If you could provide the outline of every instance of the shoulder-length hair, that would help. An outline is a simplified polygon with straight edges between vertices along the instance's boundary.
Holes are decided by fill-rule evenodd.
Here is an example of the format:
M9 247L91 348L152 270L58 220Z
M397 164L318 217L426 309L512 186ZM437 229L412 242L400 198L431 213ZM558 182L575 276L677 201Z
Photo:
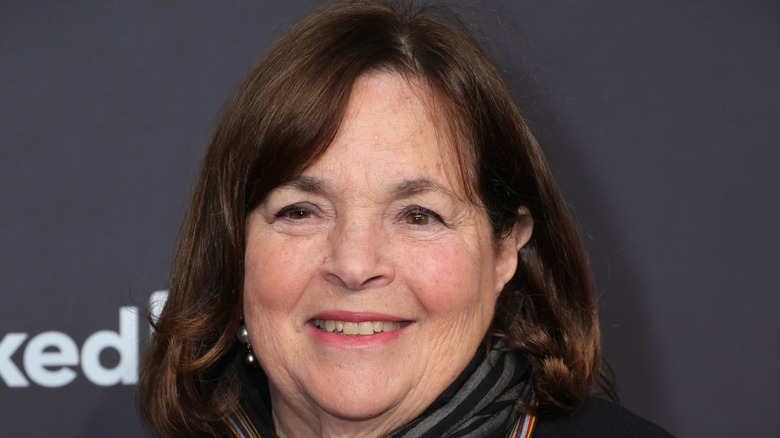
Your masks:
M139 410L145 425L161 436L214 433L235 404L240 390L227 365L238 347L235 334L241 320L246 216L270 191L310 166L323 154L339 130L354 80L369 71L387 71L424 81L433 92L457 139L456 155L471 198L485 206L496 241L509 233L518 220L518 210L525 206L535 222L532 237L519 253L517 272L499 297L488 337L503 337L530 357L536 406L521 406L544 413L565 413L580 409L601 368L600 341L592 279L580 236L570 217L543 154L495 66L455 18L439 9L374 1L344 1L321 8L299 22L257 62L234 93L209 146L179 236L173 264L169 297L143 358L138 393Z

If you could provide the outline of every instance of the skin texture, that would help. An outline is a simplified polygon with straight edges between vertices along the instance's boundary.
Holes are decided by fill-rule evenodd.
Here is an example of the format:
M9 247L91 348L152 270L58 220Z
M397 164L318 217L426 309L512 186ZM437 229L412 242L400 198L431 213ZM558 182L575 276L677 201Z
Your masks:
M429 103L435 101L422 82L387 73L374 73L360 77L354 85L343 126L325 154L292 183L277 188L248 216L244 305L244 315L253 348L270 380L274 419L280 436L381 436L418 416L457 376L473 357L491 322L497 297L516 269L518 249L529 239L532 225L525 219L505 241L495 246L484 209L466 201L453 158L452 145ZM325 342L311 320L327 311L374 312L411 323L374 341L328 334L332 342Z

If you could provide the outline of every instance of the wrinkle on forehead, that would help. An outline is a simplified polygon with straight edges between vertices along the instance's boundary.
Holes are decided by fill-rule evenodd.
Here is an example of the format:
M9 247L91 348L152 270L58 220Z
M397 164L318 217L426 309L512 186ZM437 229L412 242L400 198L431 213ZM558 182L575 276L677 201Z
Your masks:
M425 178L406 178L392 184L388 191L393 198L403 198L413 196L419 194L431 192L439 193L456 200L462 200L459 196L448 187L441 184L433 180ZM304 175L298 175L280 187L288 187L299 191L316 194L326 194L333 191L328 181L314 176Z
M370 87L383 87L389 91L386 109L393 108L398 115L398 108L413 116L416 121L416 132L423 132L428 126L433 127L433 135L431 139L438 147L441 159L437 164L435 169L429 169L433 174L442 170L450 186L456 189L455 195L459 200L482 206L479 197L474 195L472 172L472 159L467 156L470 152L462 153L458 146L464 142L456 126L448 117L442 100L425 80L414 76L384 71L370 71L357 78L353 86L346 112L341 126L332 144L342 141L351 141L351 132L358 123L378 123L374 120L366 120L356 117L370 95L366 90ZM396 141L390 144L375 144L379 147L394 148L403 147L410 148L409 161L415 158L413 144L406 141L408 138L399 137ZM414 137L415 131L404 130L409 138ZM397 88L400 81L402 88Z

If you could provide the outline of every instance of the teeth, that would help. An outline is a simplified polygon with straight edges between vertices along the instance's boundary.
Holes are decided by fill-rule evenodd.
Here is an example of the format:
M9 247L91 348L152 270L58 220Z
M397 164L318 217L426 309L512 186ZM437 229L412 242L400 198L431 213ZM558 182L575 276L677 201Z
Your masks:
M375 333L386 332L398 329L408 325L408 322L371 321L364 321L358 322L331 320L316 319L312 321L316 327L322 330L350 336L360 336L371 335Z
M374 333L373 327L373 323L371 322L361 322L359 323L358 324L358 333L361 335L370 335Z
M351 335L355 335L359 333L358 323L354 322L344 322L343 329L344 334Z

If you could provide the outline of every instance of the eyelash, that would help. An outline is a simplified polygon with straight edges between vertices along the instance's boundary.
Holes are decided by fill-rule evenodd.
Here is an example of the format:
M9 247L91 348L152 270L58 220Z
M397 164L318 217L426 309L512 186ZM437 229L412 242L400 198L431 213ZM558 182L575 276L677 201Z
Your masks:
M286 219L294 221L307 219L311 217L315 214L312 209L302 205L298 204L294 204L283 208L277 213L276 212L275 218L280 219ZM302 213L306 215L306 217L302 217L294 218L287 216L291 213Z
M296 221L308 219L315 215L313 209L300 204L295 204L285 207L275 214L275 219L285 219L293 221ZM400 218L400 222L405 222L408 217L415 215L419 215L428 217L439 223L446 225L443 219L438 213L423 207L416 205L405 208L401 213ZM300 213L306 217L288 217L292 213ZM428 223L422 224L407 223L408 225L417 226L421 226L432 225Z

